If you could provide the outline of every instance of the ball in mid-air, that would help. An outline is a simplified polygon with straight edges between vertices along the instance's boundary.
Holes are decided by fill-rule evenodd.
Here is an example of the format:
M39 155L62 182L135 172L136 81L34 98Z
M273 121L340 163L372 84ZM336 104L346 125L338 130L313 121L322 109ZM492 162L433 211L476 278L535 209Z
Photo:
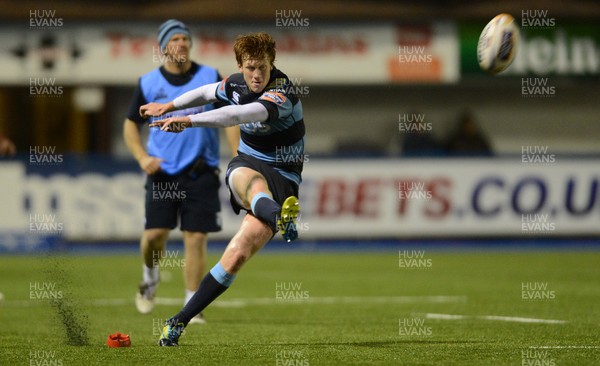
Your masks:
M510 65L514 58L516 53L519 40L519 29L514 19L510 14L502 13L493 18L485 27L480 36L477 47L477 51L478 63L482 69L491 73L496 74L502 72Z

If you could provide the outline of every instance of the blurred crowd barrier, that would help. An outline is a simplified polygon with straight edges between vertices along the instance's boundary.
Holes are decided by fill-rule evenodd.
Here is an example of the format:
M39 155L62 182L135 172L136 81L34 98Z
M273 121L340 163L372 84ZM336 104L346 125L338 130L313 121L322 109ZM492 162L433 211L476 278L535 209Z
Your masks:
M235 38L240 34L262 30L270 32L277 42L277 62L299 87L321 84L454 83L469 75L485 76L478 66L476 51L478 39L486 21L443 21L356 23L311 22L300 14L286 14L285 19L309 21L288 23L283 21L254 25L194 23L189 21L193 44L190 57L194 60L216 67L225 75L238 71L232 48ZM160 51L155 36L158 24L106 22L85 23L67 21L54 25L19 23L7 23L0 26L0 40L5 52L0 53L0 85L28 85L36 95L57 92L50 89L69 85L87 84L98 85L135 85L139 76L163 64L166 56ZM600 28L596 21L565 21L553 18L551 14L538 14L533 22L527 17L517 20L521 29L519 47L513 65L504 73L508 76L596 76L600 74L600 64L597 50L600 39Z
M598 159L564 159L533 149L513 158L432 159L318 159L304 156L303 181L300 192L301 212L298 225L301 239L356 239L493 237L596 236L600 234L600 211ZM42 237L58 237L64 241L137 241L143 228L143 214L145 178L136 165L105 158L86 158L57 154L36 152L23 159L0 161L0 180L4 184L0 194L0 245L5 251L39 245ZM235 215L229 205L228 193L223 183L221 190L223 232L213 234L214 238L229 239L239 226L240 217ZM185 200L185 192L175 186L151 186L153 200ZM177 229L175 237L181 237Z

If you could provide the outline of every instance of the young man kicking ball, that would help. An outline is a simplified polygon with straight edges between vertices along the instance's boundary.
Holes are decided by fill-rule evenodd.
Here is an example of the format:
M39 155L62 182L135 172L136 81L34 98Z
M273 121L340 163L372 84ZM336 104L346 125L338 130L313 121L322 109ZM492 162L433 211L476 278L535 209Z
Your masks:
M218 83L208 84L186 93L166 104L152 103L140 107L140 114L144 117L157 117L173 110L220 101L232 104L215 110L187 116L176 116L153 122L150 127L160 127L162 131L179 132L191 127L226 127L240 125L241 137L237 156L229 163L226 175L226 183L230 191L232 206L235 212L247 211L239 230L231 240L219 261L202 280L198 290L182 310L166 322L159 342L160 346L176 346L180 336L190 320L204 309L230 286L243 265L279 231L288 242L297 238L295 222L299 213L298 192L302 169L305 129L301 102L294 93L288 77L274 66L276 53L274 41L270 35L263 32L239 36L234 45L234 50L239 72Z
M180 95L203 85L214 83L223 80L216 69L192 61L190 55L192 44L191 33L185 24L171 18L158 28L157 39L165 64L141 77L123 127L123 136L128 148L146 174L145 226L140 243L143 261L143 278L136 296L136 307L141 314L148 314L154 309L155 296L159 283L159 263L165 252L170 231L179 223L183 234L185 265L183 269L185 288L185 305L193 295L206 271L207 263L206 251L209 233L221 230L219 190L219 130L207 128L196 128L177 135L151 128L146 148L142 145L140 129L149 122L139 116L139 108L150 102L167 102ZM233 156L237 154L240 136L239 125L224 130ZM210 104L172 113L182 115L211 110L217 107ZM201 324L206 322L200 313L192 322ZM167 193L166 198L161 198L159 193Z

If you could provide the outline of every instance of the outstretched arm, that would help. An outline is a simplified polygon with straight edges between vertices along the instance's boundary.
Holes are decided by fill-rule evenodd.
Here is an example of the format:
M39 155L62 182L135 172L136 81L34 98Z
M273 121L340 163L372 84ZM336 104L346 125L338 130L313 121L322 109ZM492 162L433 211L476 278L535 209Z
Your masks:
M267 109L260 103L254 102L243 105L235 105L227 106L214 110L187 116L177 116L153 122L149 127L160 127L162 131L176 132L180 132L189 127L228 127L251 122L266 121L269 116Z
M214 83L210 84L207 84L187 92L176 98L172 101L167 103L149 103L141 106L139 112L142 117L153 117L160 116L168 112L193 106L200 106L218 101L216 94L216 90L219 84L220 83Z

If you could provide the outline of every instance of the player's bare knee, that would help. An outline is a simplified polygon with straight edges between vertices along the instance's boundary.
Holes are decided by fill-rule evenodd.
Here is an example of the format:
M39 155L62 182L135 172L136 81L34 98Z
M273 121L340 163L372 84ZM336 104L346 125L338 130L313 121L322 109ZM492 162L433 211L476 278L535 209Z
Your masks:
M161 247L166 242L168 235L168 229L163 230L161 229L152 229L144 231L144 235L145 239L148 243L151 248L157 248Z
M185 231L184 234L184 245L187 247L201 247L206 246L207 240L207 234L202 232L195 232Z

